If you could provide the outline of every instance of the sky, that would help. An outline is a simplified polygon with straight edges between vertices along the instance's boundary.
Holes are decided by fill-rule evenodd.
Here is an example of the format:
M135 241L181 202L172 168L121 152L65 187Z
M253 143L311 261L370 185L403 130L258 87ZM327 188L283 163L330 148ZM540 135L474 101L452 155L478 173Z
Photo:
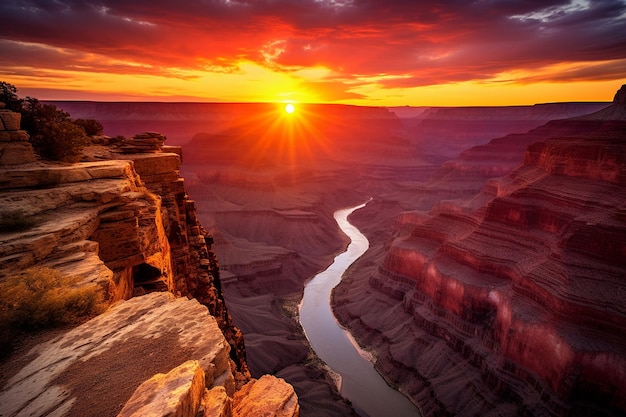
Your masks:
M476 105L514 105L569 101L610 101L621 84L626 84L626 0L461 0L439 1L398 0L0 0L0 80L16 85L19 95L55 100L136 101L278 102L283 101L395 106Z

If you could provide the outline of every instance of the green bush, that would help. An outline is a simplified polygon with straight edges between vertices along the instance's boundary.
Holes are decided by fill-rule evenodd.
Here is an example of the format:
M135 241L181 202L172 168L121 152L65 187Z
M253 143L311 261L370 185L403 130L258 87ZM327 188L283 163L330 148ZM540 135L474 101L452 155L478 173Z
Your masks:
M36 224L36 220L31 216L27 216L23 211L18 209L12 210L6 210L0 211L0 230L7 232L15 232L24 230L28 229Z
M39 133L31 136L31 142L35 150L45 159L69 162L78 162L82 154L82 150L89 142L82 128L69 121L62 121L57 123L51 123L42 128Z
M65 324L78 322L88 317L101 313L105 305L102 300L102 295L98 288L94 286L85 287L77 286L77 278L68 276L55 269L45 268L33 268L16 275L10 276L0 284L0 339L10 338L16 333L52 327ZM5 340L0 340L2 344L6 346Z

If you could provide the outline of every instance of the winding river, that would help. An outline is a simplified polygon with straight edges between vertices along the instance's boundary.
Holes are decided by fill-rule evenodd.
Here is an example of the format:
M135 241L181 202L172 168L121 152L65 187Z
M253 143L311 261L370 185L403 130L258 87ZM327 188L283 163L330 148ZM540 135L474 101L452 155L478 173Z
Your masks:
M370 243L365 236L347 220L348 215L366 204L361 205L336 211L333 216L341 229L352 240L346 251L336 256L333 263L324 271L318 274L306 285L300 308L300 322L311 345L318 356L335 372L340 375L340 391L343 396L351 401L356 411L363 417L420 417L418 409L403 395L389 386L358 347L348 332L337 323L330 306L330 295L332 290L340 281L344 271L368 249Z

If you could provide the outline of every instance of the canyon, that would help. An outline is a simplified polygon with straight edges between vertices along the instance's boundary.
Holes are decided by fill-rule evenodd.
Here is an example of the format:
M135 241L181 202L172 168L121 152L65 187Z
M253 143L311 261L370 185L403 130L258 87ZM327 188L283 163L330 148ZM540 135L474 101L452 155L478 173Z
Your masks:
M619 393L624 391L624 312L618 300L623 299L624 253L624 129L623 88L612 103L555 103L505 108L370 108L324 105L298 105L295 117L289 117L275 104L113 103L57 102L74 117L101 119L110 137L158 128L168 137L166 142L182 146L184 158L180 169L200 223L207 229L219 263L220 287L233 322L244 335L248 369L255 379L267 373L283 378L296 389L302 416L343 416L355 413L341 398L331 377L309 347L296 318L304 282L327 266L348 243L331 218L335 210L373 200L350 218L370 240L370 248L348 272L333 294L334 313L373 357L379 373L419 405L426 415L618 415L625 409Z
M333 301L337 317L364 345L375 347L377 368L420 404L426 415L622 415L626 367L624 329L625 262L624 180L626 149L626 88L620 89L611 107L587 116L550 122L525 134L510 135L467 150L457 158L445 163L403 208L414 207L395 217L391 232L365 255L335 290ZM369 236L380 236L371 225L371 212L381 212L380 202L355 215L353 221ZM511 155L522 153L526 149L519 165Z
M20 130L20 115L0 107L0 203L3 229L0 233L0 280L34 268L48 268L76 278L73 284L76 288L94 288L111 308L79 326L46 332L39 336L18 335L3 339L3 351L10 350L1 365L0 415L113 416L175 415L228 417L270 412L296 417L300 414L297 397L291 386L272 376L250 379L241 331L233 325L222 296L217 258L211 248L212 238L199 224L194 203L189 197L179 173L181 149L164 145L164 136L150 131L113 143L103 136L84 151L83 162L72 164L40 161L33 152L26 133ZM27 226L10 227L11 219L31 219Z

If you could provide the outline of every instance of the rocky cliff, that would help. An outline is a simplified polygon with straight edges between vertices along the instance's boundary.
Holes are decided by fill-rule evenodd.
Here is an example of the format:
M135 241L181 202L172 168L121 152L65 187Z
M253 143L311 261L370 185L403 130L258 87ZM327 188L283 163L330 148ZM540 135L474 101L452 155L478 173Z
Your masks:
M215 416L248 415L255 404L246 393L255 391L250 387L241 392L249 378L241 332L233 325L222 298L218 262L211 249L212 239L198 223L195 204L188 196L180 172L181 148L164 146L164 137L156 133L146 133L114 143L105 137L100 140L107 145L90 146L80 164L47 163L36 160L25 133L19 130L19 115L0 109L0 216L29 218L32 225L20 231L0 230L0 280L32 266L53 268L79 278L78 286L96 286L114 306L104 314L30 352L15 352L9 361L15 363L22 361L24 366L12 379L3 378L1 415L47 415L54 410L54 415L115 415L137 386L141 400L152 389L138 386L155 372L166 373L189 359L199 360L199 366L187 362L172 378L180 382L179 374L201 375L209 394L194 382L194 406L184 405L185 415L195 415L200 406L223 410ZM269 392L275 389L279 409L289 403L287 415L298 415L298 405L291 387L272 380L259 381L253 386ZM151 382L163 388L163 375Z
M221 332L215 319L197 300L174 296L167 292L155 292L115 304L105 313L33 349L28 360L6 383L0 395L0 409L3 416L42 416L46 415L69 416L178 416L233 417L254 416L269 411L282 416L297 417L300 413L294 390L282 380L269 376L250 381L238 389L234 376L236 370L229 355L230 348ZM257 386L263 395L252 392Z
M479 192L436 204L430 213L404 213L400 218L395 238L386 245L376 245L334 293L335 314L367 345L375 349L378 369L418 402L427 415L522 415L545 416L623 415L626 407L622 393L626 391L626 311L624 307L626 264L626 219L624 215L626 196L626 115L619 93L611 107L577 120L552 122L529 135L542 134L540 141L527 146L523 161L506 176L487 180ZM487 177L492 166L510 166L509 162L491 164L490 154L478 148L465 154L448 172L475 172ZM509 136L500 140L500 148L520 136Z

